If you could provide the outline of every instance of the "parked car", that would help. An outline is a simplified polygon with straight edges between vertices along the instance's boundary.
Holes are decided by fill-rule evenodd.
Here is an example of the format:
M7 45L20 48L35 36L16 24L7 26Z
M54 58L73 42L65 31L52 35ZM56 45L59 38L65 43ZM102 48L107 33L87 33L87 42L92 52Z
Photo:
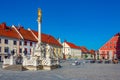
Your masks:
M118 64L118 59L114 59L113 62L114 64Z
M100 60L97 60L97 63L102 63L104 61Z
M104 63L107 64L111 63L111 61L109 60L105 60Z
M96 61L95 60L91 60L90 63L95 63Z
M71 64L74 65L80 65L80 62L76 61L75 61Z

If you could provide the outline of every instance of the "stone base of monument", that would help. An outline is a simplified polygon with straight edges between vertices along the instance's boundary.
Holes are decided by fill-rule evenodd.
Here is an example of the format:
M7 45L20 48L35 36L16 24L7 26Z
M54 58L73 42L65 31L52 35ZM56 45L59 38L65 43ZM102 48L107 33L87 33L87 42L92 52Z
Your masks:
M60 67L58 66L60 66L58 61L60 60L56 59L52 59L47 57L48 58L41 58L38 56L32 56L28 57L26 56L22 56L22 64L21 62L21 58L20 60L20 64L19 62L19 58L18 58L15 56L11 56L10 58L4 59L3 66L2 64L3 69L16 71L31 70L35 71L38 70L50 70L55 69Z
M11 55L13 56L9 56L11 57L9 58L4 59L2 67L3 69L8 70L18 71L22 71L24 69L21 63L21 56L16 56L18 55L15 56Z
M52 70L52 66L50 66L44 65L43 68L43 70Z
M60 68L59 66L61 65L55 65L47 66L49 65L44 65L43 68L43 70L51 70L55 69Z
M21 65L3 65L3 69L6 70L19 71L23 71L24 69L25 68Z
M38 70L38 67L37 66L33 66L29 65L30 66L25 66L23 67L27 70L31 70L34 71Z
M56 59L55 59L46 58L42 59L43 70L50 70L54 69L59 68L60 65L59 64L58 60Z
M3 69L11 65L7 64L3 64L2 67Z

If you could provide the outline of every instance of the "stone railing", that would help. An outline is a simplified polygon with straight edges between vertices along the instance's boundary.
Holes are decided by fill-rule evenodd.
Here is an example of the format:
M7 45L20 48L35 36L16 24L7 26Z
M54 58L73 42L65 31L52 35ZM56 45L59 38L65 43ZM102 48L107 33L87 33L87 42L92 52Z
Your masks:
M15 59L13 56L10 56L10 58L5 58L3 62L3 64L13 65L16 64Z
M26 59L26 65L34 65L34 59L29 59L31 60Z
M41 63L39 61L36 57L32 57L28 59L29 58L25 57L23 59L23 66L37 66Z
M59 61L56 59L51 59L47 58L49 59L45 58L43 59L42 60L42 65L49 65L47 66L55 65L59 65Z
M3 60L3 64L9 64L10 66L10 62L11 60L7 58Z

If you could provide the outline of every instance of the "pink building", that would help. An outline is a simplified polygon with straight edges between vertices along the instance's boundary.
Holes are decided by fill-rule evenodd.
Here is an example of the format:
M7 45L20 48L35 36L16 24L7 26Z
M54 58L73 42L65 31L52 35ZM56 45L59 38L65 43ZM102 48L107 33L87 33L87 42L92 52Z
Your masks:
M113 59L118 58L120 59L120 33L115 34L110 40L109 40L99 49L99 53L100 59L111 59L109 60Z

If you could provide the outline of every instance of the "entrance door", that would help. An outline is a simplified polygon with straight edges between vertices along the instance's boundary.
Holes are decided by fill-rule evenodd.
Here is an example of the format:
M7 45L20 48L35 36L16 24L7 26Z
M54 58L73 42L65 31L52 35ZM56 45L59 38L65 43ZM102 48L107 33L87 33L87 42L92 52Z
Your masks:
M104 60L105 58L103 55L102 59Z
M113 58L113 51L109 51L109 59L112 60Z

